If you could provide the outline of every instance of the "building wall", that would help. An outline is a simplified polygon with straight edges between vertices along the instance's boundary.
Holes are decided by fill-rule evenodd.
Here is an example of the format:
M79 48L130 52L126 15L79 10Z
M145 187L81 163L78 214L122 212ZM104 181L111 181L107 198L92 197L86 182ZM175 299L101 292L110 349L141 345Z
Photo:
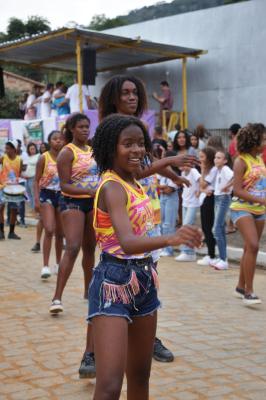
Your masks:
M251 1L173 16L108 30L106 32L124 36L133 37L140 36L144 39L163 43L208 50L208 54L197 60L188 59L188 95L189 125L193 129L197 124L202 123L210 129L221 129L226 128L236 121L242 124L254 121L266 122L266 52L265 48L266 38L266 0L251 0ZM159 90L159 81L167 79L171 85L175 99L175 108L180 110L182 102L181 95L181 62L177 60L153 65L149 65L128 70L144 80L148 90L150 108L159 108L150 95L155 90ZM96 93L110 75L111 74L99 74L97 81Z

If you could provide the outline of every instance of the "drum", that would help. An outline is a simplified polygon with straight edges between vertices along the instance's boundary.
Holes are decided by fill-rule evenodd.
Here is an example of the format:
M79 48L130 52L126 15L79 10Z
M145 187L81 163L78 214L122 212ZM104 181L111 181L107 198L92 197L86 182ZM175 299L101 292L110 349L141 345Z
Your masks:
M20 202L25 200L25 192L26 190L24 186L23 185L15 184L11 184L6 186L5 186L3 190L3 196L5 201L8 202Z

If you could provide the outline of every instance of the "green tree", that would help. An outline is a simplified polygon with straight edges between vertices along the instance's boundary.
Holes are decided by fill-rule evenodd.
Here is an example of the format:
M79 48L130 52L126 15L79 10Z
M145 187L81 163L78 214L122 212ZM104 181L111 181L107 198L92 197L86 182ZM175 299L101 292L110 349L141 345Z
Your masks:
M1 98L0 99L0 118L8 119L11 118L21 118L19 111L18 105L20 97L21 97L21 93L20 93L16 91L6 89L5 93L5 97Z
M51 30L50 26L50 22L46 19L42 17L36 16L29 16L25 24L25 29L28 35L29 34L30 35L40 33L45 31L49 31Z
M7 29L7 40L12 40L20 38L24 36L26 32L25 25L23 21L17 18L13 17L9 19L9 21Z
M127 22L126 22L125 18L121 17L111 18L113 19L106 18L105 14L97 14L93 16L89 26L87 28L99 31L116 27L124 25L126 25Z

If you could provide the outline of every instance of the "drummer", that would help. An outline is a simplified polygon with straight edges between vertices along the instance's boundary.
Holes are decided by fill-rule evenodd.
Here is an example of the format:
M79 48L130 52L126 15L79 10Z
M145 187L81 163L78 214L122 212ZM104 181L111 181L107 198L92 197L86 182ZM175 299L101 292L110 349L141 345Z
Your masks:
M19 180L22 170L22 161L21 157L17 155L17 140L10 140L6 142L5 149L5 153L0 159L1 170L0 175L0 240L5 239L4 230L4 209L5 203L4 192L4 188L10 185L14 185L18 184ZM8 239L14 239L18 240L21 239L14 231L15 229L16 219L19 206L19 202L14 201L9 202L11 211L10 214L10 221Z

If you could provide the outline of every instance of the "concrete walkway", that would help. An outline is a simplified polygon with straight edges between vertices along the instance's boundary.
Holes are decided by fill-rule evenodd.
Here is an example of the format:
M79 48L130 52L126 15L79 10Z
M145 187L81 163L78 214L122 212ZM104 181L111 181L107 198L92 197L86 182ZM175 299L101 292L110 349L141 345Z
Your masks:
M262 297L263 304L254 309L244 307L241 301L231 296L239 273L236 265L227 271L215 271L208 267L200 267L193 263L178 263L169 258L165 258L160 261L159 269L161 282L160 296L164 307L159 313L158 335L175 354L175 362L167 364L153 362L151 381L150 399L166 400L206 400L232 400L241 399L266 400L266 271L258 271L255 280L256 293ZM76 265L65 292L63 300L65 312L57 318L50 317L48 310L56 280L53 276L48 283L40 280L41 254L32 254L29 250L34 243L34 228L16 229L24 240L0 242L0 387L0 400L27 400L34 399L91 400L95 381L79 380L77 372L85 344L87 306L82 297L83 288L82 273L79 260ZM120 399L126 399L124 392Z

